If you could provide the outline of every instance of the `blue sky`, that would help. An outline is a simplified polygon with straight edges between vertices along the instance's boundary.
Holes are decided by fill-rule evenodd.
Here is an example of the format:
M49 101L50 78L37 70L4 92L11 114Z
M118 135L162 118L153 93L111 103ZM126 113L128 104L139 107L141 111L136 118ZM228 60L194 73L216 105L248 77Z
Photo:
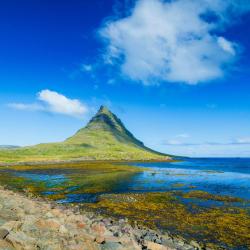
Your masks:
M101 104L106 105L121 118L128 128L147 145L163 152L175 154L195 156L250 156L250 3L246 0L210 0L177 0L172 1L148 0L108 0L88 1L11 0L3 2L0 12L0 117L0 144L15 145L30 145L42 142L61 141L86 124Z

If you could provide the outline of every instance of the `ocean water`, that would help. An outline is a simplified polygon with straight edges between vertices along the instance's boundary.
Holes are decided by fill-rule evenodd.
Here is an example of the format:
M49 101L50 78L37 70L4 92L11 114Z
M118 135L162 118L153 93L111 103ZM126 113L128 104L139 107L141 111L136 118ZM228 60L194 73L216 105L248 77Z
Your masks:
M134 183L131 188L144 190L145 191L149 190L160 191L169 191L178 189L183 191L196 190L201 190L213 193L219 195L228 195L250 200L250 158L185 158L185 161L171 162L141 163L133 163L133 165L149 168L152 170L148 172L146 171L133 180Z
M186 192L196 190L206 191L218 195L227 195L242 198L250 201L250 159L244 158L186 158L182 161L174 162L153 162L147 163L135 162L130 164L136 166L144 167L145 171L133 174L125 178L117 176L113 181L102 179L102 183L105 188L103 191L89 192L87 191L89 187L93 187L97 183L86 180L86 171L81 171L78 169L63 169L57 168L47 169L33 169L26 171L18 171L6 170L12 175L19 176L27 179L28 182L37 183L37 185L43 185L46 189L42 195L59 193L55 191L58 186L62 192L66 193L66 198L58 201L67 203L74 202L95 202L100 194L111 193L144 192L179 191ZM74 178L77 178L79 184L79 177L82 181L81 192L75 192L80 187L75 185ZM23 185L26 185L24 181Z

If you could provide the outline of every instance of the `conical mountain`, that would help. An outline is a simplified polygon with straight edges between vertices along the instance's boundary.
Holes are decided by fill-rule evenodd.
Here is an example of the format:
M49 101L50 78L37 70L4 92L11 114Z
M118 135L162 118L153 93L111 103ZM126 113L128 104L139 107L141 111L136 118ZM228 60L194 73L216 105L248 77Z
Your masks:
M148 148L139 140L135 138L133 134L126 128L120 119L107 108L102 105L99 110L93 118L89 122L86 127L79 130L76 134L69 138L64 142L67 144L82 145L95 151L96 150L98 151L98 155L103 159L145 159L155 159L164 157L165 155Z
M97 113L89 122L86 127L83 128L76 132L77 133L63 142L55 143L49 143L9 150L5 149L3 153L0 152L0 161L11 161L15 162L20 161L41 161L82 160L164 160L172 158L168 156L147 148L142 142L134 137L132 133L128 131L119 118L105 107L102 105Z
M128 131L119 118L114 114L107 108L105 106L101 106L99 110L96 114L89 122L86 127L79 130L75 135L70 138L66 140L66 142L75 143L84 143L84 141L87 132L87 134L91 133L93 136L97 137L105 143L105 137L103 137L103 133L109 134L109 135L113 136L115 141L129 144L133 144L136 146L140 147L144 147L143 143L134 137L132 133Z

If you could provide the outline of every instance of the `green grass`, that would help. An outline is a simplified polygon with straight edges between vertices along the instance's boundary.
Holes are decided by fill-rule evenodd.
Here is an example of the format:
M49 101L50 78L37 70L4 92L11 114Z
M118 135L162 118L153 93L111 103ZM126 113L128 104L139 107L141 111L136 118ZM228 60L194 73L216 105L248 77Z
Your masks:
M168 159L167 155L154 151L144 146L142 142L138 140L129 132L118 118L107 109L102 107L94 117L93 117L86 127L81 129L73 136L63 142L57 143L41 144L34 146L13 149L9 149L0 150L0 162L6 163L17 162L49 161L76 160L164 160Z

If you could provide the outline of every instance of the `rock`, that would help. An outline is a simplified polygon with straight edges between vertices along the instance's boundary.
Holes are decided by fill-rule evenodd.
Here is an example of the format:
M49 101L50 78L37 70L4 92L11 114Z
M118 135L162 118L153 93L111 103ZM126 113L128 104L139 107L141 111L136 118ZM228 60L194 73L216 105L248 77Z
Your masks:
M53 218L54 216L51 212L47 212L45 215L46 218Z
M80 229L84 229L86 226L87 225L82 222L78 222L77 225L78 228Z
M149 241L146 241L145 244L148 250L175 250L172 248L170 248L166 246L164 246L160 244Z
M202 249L201 246L195 241L193 239L190 243L190 245L196 248L197 249Z
M55 231L59 231L61 224L55 219L51 219L43 220L45 219L41 219L36 222L36 226L41 229L43 229Z
M101 244L105 243L105 238L102 236L98 236L95 238L95 242L99 243L97 244Z
M15 229L16 230L18 230L22 224L20 221L9 221L5 223L0 227L9 231L11 231Z
M0 217L0 226L1 226L7 221L5 220Z
M124 249L121 245L121 244L114 242L108 242L104 243L102 246L101 244L101 249L104 250L120 250Z
M14 249L9 243L4 240L0 240L0 249L3 250L14 250Z
M9 232L11 233L7 235L6 240L10 243L12 244L15 249L21 249L30 250L35 249L36 241L34 238L28 236L22 232Z
M61 225L59 229L59 233L63 234L67 234L68 232L68 231L64 225Z
M62 214L61 210L57 209L53 209L51 210L52 218L54 216L58 217L62 216Z
M4 239L9 233L9 231L8 230L4 228L0 228L0 239Z
M103 223L94 223L91 227L92 230L94 234L99 235L104 235L104 234L106 230L106 229Z

